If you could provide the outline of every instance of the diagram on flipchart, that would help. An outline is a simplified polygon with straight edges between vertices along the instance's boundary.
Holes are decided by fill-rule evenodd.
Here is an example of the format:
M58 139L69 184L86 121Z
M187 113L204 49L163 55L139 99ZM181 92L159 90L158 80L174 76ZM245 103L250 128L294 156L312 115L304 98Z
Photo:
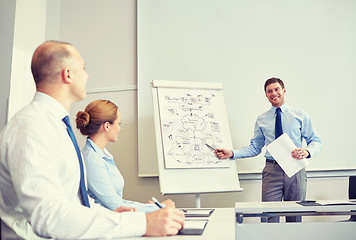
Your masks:
M177 89L163 88L159 88L158 93L159 108L162 142L163 146L165 169L174 168L207 168L226 167L225 160L218 159L213 151L208 148L206 144L216 148L226 147L230 146L231 139L224 138L231 135L226 134L226 125L223 121L221 107L217 94L217 90L182 89L178 92Z

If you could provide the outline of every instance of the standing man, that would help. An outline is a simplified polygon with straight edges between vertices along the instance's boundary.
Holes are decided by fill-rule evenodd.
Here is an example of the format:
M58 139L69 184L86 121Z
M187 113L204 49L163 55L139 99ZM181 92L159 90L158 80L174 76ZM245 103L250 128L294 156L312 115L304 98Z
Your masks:
M32 59L31 68L36 86L36 91L33 101L15 115L9 122L0 135L0 197L1 239L38 239L42 237L60 239L96 239L139 236L144 235L153 236L174 235L182 228L184 221L184 213L174 208L163 208L147 215L141 212L119 212L123 209L111 211L94 203L92 199L88 198L86 191L85 167L67 116L71 104L86 97L86 86L88 75L85 70L85 63L79 53L71 44L54 41L47 41L39 46L35 51Z
M321 149L321 139L313 127L310 117L305 111L291 107L285 104L284 96L286 91L283 81L278 78L270 78L265 83L264 88L266 97L272 105L271 109L259 116L256 121L254 131L254 137L252 138L249 146L236 150L219 149L216 153L220 159L233 158L231 159L252 157L260 154L263 147L268 145L283 133L287 133L294 143L297 148L291 152L293 158L298 159L311 158ZM262 201L298 201L305 200L307 179L305 167L289 179L286 174L267 150L265 156L266 160L266 164L262 172ZM302 217L286 217L286 222L300 222ZM268 218L268 222L279 222L279 217ZM305 139L308 147L302 148L303 139Z

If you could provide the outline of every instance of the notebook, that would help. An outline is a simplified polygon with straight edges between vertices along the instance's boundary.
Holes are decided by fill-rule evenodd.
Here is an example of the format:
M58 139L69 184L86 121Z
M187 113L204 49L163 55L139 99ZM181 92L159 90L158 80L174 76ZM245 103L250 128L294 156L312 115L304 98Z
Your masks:
M213 213L215 209L182 209L183 213L184 211L185 217L208 217Z
M200 235L203 233L208 221L207 219L203 220L199 220L189 219L190 220L185 220L184 227L182 230L180 230L178 234L183 235Z

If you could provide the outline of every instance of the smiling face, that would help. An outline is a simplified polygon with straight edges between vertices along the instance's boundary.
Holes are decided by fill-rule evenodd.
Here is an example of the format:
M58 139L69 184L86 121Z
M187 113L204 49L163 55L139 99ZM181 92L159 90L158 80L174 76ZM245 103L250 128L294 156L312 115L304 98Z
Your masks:
M274 107L279 107L283 105L284 103L284 96L286 92L286 89L281 87L280 83L276 82L275 83L269 84L266 88L266 96L270 102Z

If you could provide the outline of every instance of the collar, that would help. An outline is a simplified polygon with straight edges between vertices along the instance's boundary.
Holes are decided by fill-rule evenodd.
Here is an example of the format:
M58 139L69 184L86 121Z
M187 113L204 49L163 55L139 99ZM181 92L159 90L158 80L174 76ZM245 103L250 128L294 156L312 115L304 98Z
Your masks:
M66 116L70 114L68 112L63 105L54 98L50 96L47 94L37 91L36 92L34 96L33 101L33 102L40 105L44 108L52 115L56 118L63 120L62 119Z
M86 144L89 146L101 157L108 160L112 160L113 158L113 156L108 152L106 148L104 148L104 151L88 137L87 136L87 140Z
M280 108L282 113L285 113L287 110L288 106L285 104L283 104L283 105L278 108ZM276 111L277 107L272 106L270 111L272 111L270 112L274 115Z

